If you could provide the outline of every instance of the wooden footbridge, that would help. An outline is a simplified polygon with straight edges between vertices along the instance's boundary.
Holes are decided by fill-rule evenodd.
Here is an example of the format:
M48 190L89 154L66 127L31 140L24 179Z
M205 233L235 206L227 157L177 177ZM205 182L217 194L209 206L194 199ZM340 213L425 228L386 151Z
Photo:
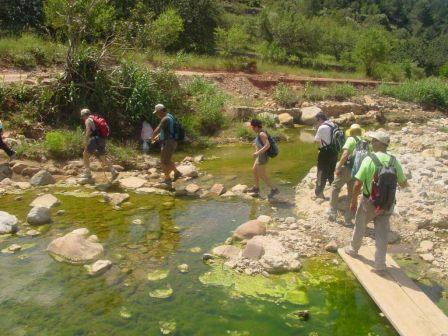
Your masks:
M368 293L401 336L448 336L448 318L422 291L404 272L394 260L388 255L386 260L387 266L387 270L385 274L381 276L372 272L375 248L371 246L361 247L358 258L354 258L346 254L343 249L339 249L339 253L342 258L347 264Z

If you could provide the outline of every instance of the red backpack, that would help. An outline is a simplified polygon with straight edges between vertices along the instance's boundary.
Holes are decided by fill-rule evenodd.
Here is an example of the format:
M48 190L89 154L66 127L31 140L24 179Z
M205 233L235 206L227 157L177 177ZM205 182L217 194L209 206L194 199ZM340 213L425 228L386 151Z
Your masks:
M103 138L107 138L110 134L110 130L106 120L103 118L99 116L95 115L91 115L90 118L92 118L93 121L96 127L98 136L102 137Z

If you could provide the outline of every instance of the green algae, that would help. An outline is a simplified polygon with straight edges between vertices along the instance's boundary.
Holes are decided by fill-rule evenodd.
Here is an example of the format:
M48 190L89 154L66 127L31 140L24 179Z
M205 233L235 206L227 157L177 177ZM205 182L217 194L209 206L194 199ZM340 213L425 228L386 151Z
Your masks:
M156 289L150 292L149 295L150 297L160 299L165 299L170 298L173 294L173 290L170 285L167 285L167 287L163 288Z
M177 325L175 321L160 321L159 324L160 330L163 335L170 335L176 332Z
M250 276L245 274L240 274L226 267L219 265L214 265L211 271L207 272L199 277L200 282L205 285L211 285L229 287L235 297L237 295L247 296L263 300L275 302L287 302L299 305L304 305L309 303L306 292L301 289L303 284L295 274L290 274L273 276L269 278L261 275Z
M156 270L147 274L147 279L150 281L157 281L165 279L169 274L169 270Z

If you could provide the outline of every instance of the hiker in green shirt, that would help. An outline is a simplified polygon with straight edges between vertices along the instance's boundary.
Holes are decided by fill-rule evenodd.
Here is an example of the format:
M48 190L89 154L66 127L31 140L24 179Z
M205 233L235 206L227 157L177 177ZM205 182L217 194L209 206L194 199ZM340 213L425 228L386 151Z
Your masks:
M387 153L387 149L390 142L389 135L382 131L378 131L371 134L373 152L370 157L367 157L363 160L359 170L355 176L356 180L353 191L350 208L354 213L356 210L355 226L351 243L345 248L345 252L351 256L356 257L361 246L368 222L374 220L376 250L375 255L375 265L373 271L379 274L383 274L386 268L386 258L388 239L388 233L390 229L390 218L393 212L393 204L388 208L377 205L379 192L375 189L375 195L373 194L375 177L379 178L379 165L393 168L396 173L394 176L399 186L406 187L408 184L401 165L393 156ZM392 199L395 204L395 190L393 195L388 194L387 199ZM360 203L358 207L358 197L362 189L363 195Z
M355 180L351 175L351 167L347 166L347 161L359 142L364 131L359 124L353 124L347 132L348 137L343 147L343 151L341 157L336 166L335 173L336 177L332 185L332 191L330 201L330 207L327 212L328 217L330 221L336 220L338 207L339 194L344 185L347 184L348 198L348 204L344 216L346 225L351 224L351 219L352 217L348 207L352 193L353 187Z

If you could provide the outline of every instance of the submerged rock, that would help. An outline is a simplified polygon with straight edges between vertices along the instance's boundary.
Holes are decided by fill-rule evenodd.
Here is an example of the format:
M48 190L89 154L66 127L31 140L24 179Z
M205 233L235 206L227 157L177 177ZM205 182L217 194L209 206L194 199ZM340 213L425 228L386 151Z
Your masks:
M46 194L36 198L30 205L32 207L45 207L50 209L55 206L60 204L60 202L56 197L51 194Z
M83 264L91 262L99 258L102 254L104 250L102 245L96 242L96 236L91 236L86 238L89 232L86 228L78 229L71 232L62 237L55 239L48 245L47 250L51 256L53 256L57 261L66 262L72 264Z
M170 298L173 294L173 290L169 284L166 288L162 288L154 290L149 293L149 296L153 298L164 299Z
M169 271L167 270L155 270L155 271L148 273L147 278L150 281L157 281L165 279L169 275Z
M90 265L86 265L84 266L87 270L89 275L94 276L100 275L101 274L108 270L112 265L112 262L109 260L99 260L94 263L95 264Z
M0 252L7 254L11 254L20 251L22 248L22 246L17 244L13 244L11 245L5 249L4 249Z
M51 216L50 209L46 207L42 207L36 206L31 209L27 216L27 222L32 225L42 225L46 224L51 223Z
M266 232L266 228L265 224L262 223L257 220L251 220L239 226L235 231L233 235L234 238L242 240L249 239L257 235L264 235Z
M53 176L46 170L41 170L34 174L30 180L30 184L34 186L43 186L53 184L56 182Z
M159 323L159 327L162 334L163 335L171 335L175 333L177 328L177 325L175 321L160 321Z
M178 272L184 273L188 273L190 269L189 270L189 265L185 264L180 264L182 265L178 265L177 268L180 271Z
M119 180L120 185L124 188L133 189L137 189L143 187L144 184L145 186L146 180L136 177L129 177L127 178L126 178Z
M18 221L17 217L9 214L9 213L2 211L0 211L0 234L5 234L14 233L18 231Z

